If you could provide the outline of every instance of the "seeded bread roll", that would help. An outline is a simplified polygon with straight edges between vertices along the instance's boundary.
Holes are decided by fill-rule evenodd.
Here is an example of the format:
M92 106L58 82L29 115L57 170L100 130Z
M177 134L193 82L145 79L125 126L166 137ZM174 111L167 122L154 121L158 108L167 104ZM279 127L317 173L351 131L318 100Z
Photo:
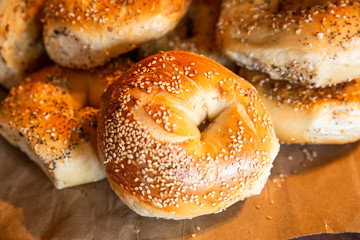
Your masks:
M360 79L327 87L320 88L316 88L310 85L304 86L290 83L286 81L278 81L270 79L267 75L258 72L242 69L240 75L251 82L256 87L269 110L271 116L273 121L276 134L280 141L290 143L330 144L342 144L356 141L360 139Z
M104 64L112 58L129 51L148 41L161 37L174 28L180 19L185 13L189 4L190 0L175 0L171 1L165 0L106 0L102 1L82 0L48 0L46 5L45 12L44 38L46 50L52 60L62 66L73 68L87 69Z
M110 86L102 96L101 101L98 128L98 150L112 188L119 197L133 210L143 216L177 219L192 218L197 216L221 211L240 200L260 193L270 173L273 161L279 150L279 144L274 132L268 113L258 94L251 84L209 58L192 53L177 51L160 53L150 57L136 64L116 82Z
M251 70L257 70L267 73L273 80L284 80L322 86L343 82L360 77L360 41L359 37L360 11L359 1L346 0L328 1L319 1L307 0L303 1L287 0L273 0L269 1L261 0L246 0L242 1L224 0L222 6L222 12L218 25L219 29L218 36L225 54L235 61Z
M11 88L22 80L25 74L33 71L43 63L36 61L44 57L45 53L41 36L42 29L40 22L41 14L45 0L2 0L0 3L0 84L7 88Z

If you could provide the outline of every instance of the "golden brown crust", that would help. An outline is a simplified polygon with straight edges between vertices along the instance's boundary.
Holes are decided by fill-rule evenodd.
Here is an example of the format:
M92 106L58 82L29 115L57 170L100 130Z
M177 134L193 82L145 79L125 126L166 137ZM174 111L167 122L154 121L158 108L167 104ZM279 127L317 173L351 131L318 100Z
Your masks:
M279 146L266 110L256 91L250 84L217 63L205 57L191 53L174 51L157 54L136 64L115 83L110 86L102 96L98 129L98 149L113 190L135 211L141 215L177 219L188 218L220 211L237 201L260 192L270 172L272 162L278 151ZM201 133L199 127L205 119L211 122Z
M317 88L311 85L301 85L290 83L286 81L278 81L270 79L267 75L254 71L242 69L240 75L252 83L258 90L270 112L274 125L277 136L282 142L295 143L330 144L341 144L360 140L360 79L321 88Z
M52 59L59 64L66 67L88 69L97 66L102 65L110 59L135 48L143 43L162 36L175 27L179 20L185 13L189 4L190 0L176 0L172 1L164 0L116 0L112 1L108 0L104 1L80 0L51 0L46 3L45 14L44 37L46 50Z
M130 63L126 60L120 59L104 67L96 69L92 72L76 71L54 66L43 69L27 78L18 86L14 87L0 106L0 134L12 144L18 147L23 151L34 161L38 164L59 189L103 179L105 174L98 158L96 142L96 133L98 110L87 105L97 105L101 95L106 87L119 76Z
M261 0L252 1L248 0L243 1L225 0L223 4L222 15L219 21L219 37L222 43L222 47L226 54L241 65L254 70L259 70L268 74L275 80L286 80L294 82L309 83L321 86L338 83L360 77L359 58L360 45L358 28L360 23L360 6L358 1L347 0L327 1L302 1L288 0L284 1L276 0L269 1Z
M42 11L45 0L4 0L0 2L0 84L7 88L10 88L20 82L25 74L33 71L43 63L36 61L45 56L41 35L42 29L40 21Z
M86 89L83 88L84 82L79 73L69 72L54 66L45 69L24 80L22 84L13 88L9 95L3 102L0 109L0 133L13 144L20 147L34 161L39 165L59 189L89 182L101 180L105 177L97 156L96 151L91 142L95 138L94 131L88 129L95 128L94 119L97 115L96 109L80 111L86 102Z
M99 108L100 98L102 94L108 86L119 79L134 63L130 58L126 57L120 57L113 60L109 63L104 66L92 69L89 70L89 73L84 73L92 75L87 78L88 94L88 105L98 109Z

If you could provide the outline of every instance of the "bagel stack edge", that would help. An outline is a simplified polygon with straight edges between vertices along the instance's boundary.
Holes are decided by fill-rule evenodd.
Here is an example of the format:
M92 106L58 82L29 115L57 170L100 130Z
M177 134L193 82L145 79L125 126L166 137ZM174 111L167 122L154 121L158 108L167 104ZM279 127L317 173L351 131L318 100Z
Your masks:
M224 53L242 67L239 74L252 83L258 90L268 107L274 123L276 133L281 142L289 143L314 144L343 144L360 140L360 87L359 83L360 71L360 40L358 28L360 24L360 5L358 1L347 0L331 1L271 1L259 0L253 1L247 0L241 1L224 0L222 4L222 12L218 24L218 38Z

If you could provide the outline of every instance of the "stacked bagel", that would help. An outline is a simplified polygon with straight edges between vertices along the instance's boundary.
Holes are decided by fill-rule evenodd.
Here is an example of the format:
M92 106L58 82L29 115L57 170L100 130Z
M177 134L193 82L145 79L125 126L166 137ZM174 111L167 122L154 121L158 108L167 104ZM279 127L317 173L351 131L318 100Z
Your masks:
M218 34L224 53L244 68L239 73L254 84L263 98L270 111L277 135L282 142L293 143L338 144L356 141L360 139L360 42L358 27L360 23L360 2L348 0L328 1L298 1L288 0L284 1L246 0L240 2L229 0L224 0L222 4L222 11L218 26Z
M279 147L267 110L253 86L224 67L208 58L187 52L163 52L149 57L134 65L130 59L133 55L117 57L151 40L159 38L172 30L186 12L190 1L143 0L87 1L80 0L14 1L1 1L0 10L7 13L0 15L2 50L1 67L9 69L0 79L5 87L10 88L15 85L0 106L0 134L12 144L18 147L37 163L58 189L74 186L103 179L106 175L114 191L128 206L141 215L175 219L191 218L197 216L221 211L238 201L261 192L268 177ZM215 5L205 0L193 3L191 13L185 18L196 23L193 36L182 36L182 42L199 47L194 49L226 64L232 64L215 44L215 26L219 1ZM166 48L157 43L179 38L179 29L188 27L182 24L162 40L156 40L142 47L137 58L144 58L147 52L155 53ZM57 65L47 67L20 80L28 72L33 72L36 68L27 69L35 59L39 59L45 51ZM195 21L203 16L210 19L209 25ZM11 17L11 11L22 17L19 24ZM40 46L31 45L24 41L25 36ZM8 55L10 43L14 45L13 53ZM200 10L204 13L198 16L194 13ZM43 22L38 21L43 10Z

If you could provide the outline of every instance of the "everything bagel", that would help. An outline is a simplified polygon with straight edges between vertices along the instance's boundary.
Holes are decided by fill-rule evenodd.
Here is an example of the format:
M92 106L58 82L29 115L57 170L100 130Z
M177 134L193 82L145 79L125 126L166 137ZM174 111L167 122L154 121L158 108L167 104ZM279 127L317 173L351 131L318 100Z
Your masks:
M32 160L38 165L53 182L56 188L60 189L103 179L105 174L99 160L96 148L96 132L98 109L94 108L99 105L99 99L105 88L128 68L130 63L122 58L103 68L99 68L90 72L70 70L56 66L48 67L28 77L19 85L14 87L0 105L0 134L13 145L20 148Z
M218 25L218 37L221 43L223 51L232 59L241 65L253 70L258 70L268 74L275 80L284 80L301 83L312 84L316 86L323 86L343 82L360 77L360 40L359 35L360 13L360 6L359 1L345 0L327 1L263 0L246 0L242 1L224 0L220 19Z

